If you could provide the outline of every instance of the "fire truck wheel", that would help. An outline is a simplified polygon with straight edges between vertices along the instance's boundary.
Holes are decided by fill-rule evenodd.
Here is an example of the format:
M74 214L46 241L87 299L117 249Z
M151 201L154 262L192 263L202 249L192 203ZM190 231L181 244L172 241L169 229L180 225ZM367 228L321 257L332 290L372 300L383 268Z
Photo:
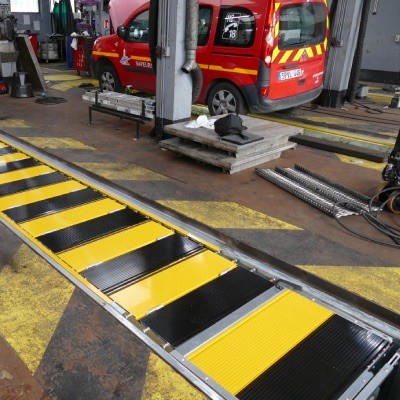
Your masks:
M106 64L107 65L103 65L100 69L99 76L99 81L101 89L109 91L122 92L123 92L123 88L120 83L119 80L117 73L112 65Z
M246 105L240 92L235 86L227 82L221 82L213 87L210 92L208 96L207 103L209 111L211 115L218 115L231 113L246 114L248 113L247 105Z

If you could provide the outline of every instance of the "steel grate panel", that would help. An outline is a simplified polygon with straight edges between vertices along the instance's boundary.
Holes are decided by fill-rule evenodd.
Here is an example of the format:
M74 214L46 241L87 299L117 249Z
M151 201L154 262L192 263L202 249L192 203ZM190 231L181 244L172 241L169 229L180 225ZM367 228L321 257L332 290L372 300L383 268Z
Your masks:
M40 162L32 158L28 158L21 160L7 163L3 164L0 164L0 173L3 173L13 171L20 169L27 168L29 167L42 165Z
M332 400L337 398L361 373L387 344L386 340L344 319L337 315L333 315L329 320L291 351L262 374L247 387L242 390L237 396L240 400L268 400L285 399L308 400Z
M87 279L95 286L106 293L116 289L121 286L139 279L144 276L183 258L202 248L203 246L186 237L176 233L148 245L101 264L92 267L82 272L82 275Z
M260 294L273 286L271 282L243 268L239 267L234 269L201 287L172 303L144 317L141 321L155 332L168 343L175 347L192 337L201 331L211 326L224 317Z
M25 205L18 206L7 210L4 213L10 218L16 222L21 223L29 220L61 211L83 204L103 198L104 195L90 188L87 188L62 195L56 196L47 200L40 201Z
M4 196L17 193L22 192L26 190L33 189L48 185L65 181L71 179L64 174L57 172L53 172L45 174L32 178L24 179L9 183L1 184L0 187L0 196Z
M126 209L112 213L63 229L40 236L36 238L53 252L57 253L92 240L96 239L108 234L142 222L146 220L144 216L130 209L126 208Z

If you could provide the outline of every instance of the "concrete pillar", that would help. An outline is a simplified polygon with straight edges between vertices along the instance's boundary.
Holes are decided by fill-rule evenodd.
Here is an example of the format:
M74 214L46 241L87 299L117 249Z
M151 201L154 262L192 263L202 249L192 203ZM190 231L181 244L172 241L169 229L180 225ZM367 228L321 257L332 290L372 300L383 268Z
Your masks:
M330 46L328 53L327 64L324 83L324 88L320 100L320 104L326 107L339 107L343 105L346 97L358 36L363 4L363 0L337 0L335 6L335 11L331 23Z
M163 132L163 126L185 120L189 120L191 115L192 84L190 75L182 71L182 67L185 61L185 36L186 4L186 0L163 0L159 2L158 19L158 37L157 41L158 45L156 97L156 135L159 140L165 136Z

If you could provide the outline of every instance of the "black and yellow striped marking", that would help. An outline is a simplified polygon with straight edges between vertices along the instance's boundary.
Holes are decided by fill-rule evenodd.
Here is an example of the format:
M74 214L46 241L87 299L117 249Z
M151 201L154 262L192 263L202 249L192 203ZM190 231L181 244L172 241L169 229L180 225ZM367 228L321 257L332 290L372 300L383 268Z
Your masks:
M74 277L105 304L115 303L124 309L144 331L150 330L165 345L169 344L190 369L196 369L212 380L214 386L241 399L294 398L313 400L328 399L343 392L388 345L387 340L336 315L326 308L292 291L279 288L271 281L241 266L235 261L221 255L218 248L165 221L78 178L73 172L63 170L31 156L21 143L9 145L4 138L0 145L0 216L35 248L43 252L65 271L65 275ZM299 361L313 365L298 375ZM326 359L320 353L328 354L331 358L326 369ZM332 380L332 371L339 371ZM333 358L335 350L340 356ZM347 360L343 354L351 354ZM306 390L313 386L312 393Z

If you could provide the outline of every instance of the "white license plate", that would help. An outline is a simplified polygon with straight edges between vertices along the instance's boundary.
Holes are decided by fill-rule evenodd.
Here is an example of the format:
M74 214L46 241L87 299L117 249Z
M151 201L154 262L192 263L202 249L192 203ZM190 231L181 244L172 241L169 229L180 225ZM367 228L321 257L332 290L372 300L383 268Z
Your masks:
M279 72L278 79L281 80L286 80L295 78L300 77L303 75L303 70L301 69L296 69L292 70Z

